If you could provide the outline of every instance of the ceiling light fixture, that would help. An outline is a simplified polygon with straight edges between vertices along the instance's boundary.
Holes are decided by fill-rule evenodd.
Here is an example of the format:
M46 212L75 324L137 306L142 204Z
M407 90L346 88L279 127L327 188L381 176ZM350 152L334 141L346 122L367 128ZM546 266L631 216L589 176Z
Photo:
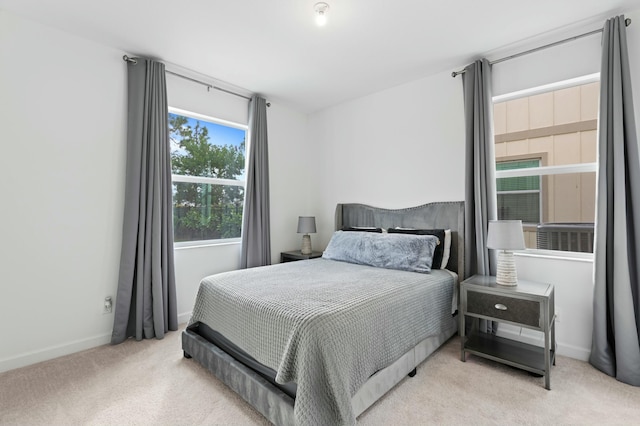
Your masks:
M314 5L314 7L316 24L321 27L326 25L327 21L327 16L329 8L328 4L324 2L319 2Z

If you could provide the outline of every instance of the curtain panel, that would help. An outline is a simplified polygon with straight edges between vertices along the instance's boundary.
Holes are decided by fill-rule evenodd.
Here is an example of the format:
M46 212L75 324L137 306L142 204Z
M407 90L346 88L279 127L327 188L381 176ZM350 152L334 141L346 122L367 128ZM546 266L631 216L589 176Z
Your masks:
M241 268L247 268L271 264L270 235L269 169L266 99L253 95L249 105L249 159L247 167L247 181L245 193L245 203L243 215L241 259Z
M631 81L624 15L607 20L603 30L598 145L598 164L594 276L594 322L590 362L593 366L625 383L640 386L640 286L639 281L640 253L638 249L640 242L640 160L632 96Z
M167 330L177 330L177 314L173 248L172 191L167 100L164 64L139 57L136 63L128 62L128 99L127 166L122 247L112 340L112 344L120 343L130 337L140 340L144 338L163 338Z
M464 95L466 152L465 159L466 166L465 185L465 267L464 276L469 277L475 274L486 275L496 275L496 254L487 248L488 222L497 219L497 198L495 174L494 134L493 129L493 109L491 83L491 66L486 59L481 59L467 66L462 74ZM497 330L497 323L481 320L479 326L481 331L493 333Z
M465 208L466 257L467 261L465 276L470 276L474 274L491 275L496 273L496 256L486 246L489 220L497 220L497 209L493 121L493 109L491 85L491 66L486 59L481 59L466 67L463 77L466 145Z

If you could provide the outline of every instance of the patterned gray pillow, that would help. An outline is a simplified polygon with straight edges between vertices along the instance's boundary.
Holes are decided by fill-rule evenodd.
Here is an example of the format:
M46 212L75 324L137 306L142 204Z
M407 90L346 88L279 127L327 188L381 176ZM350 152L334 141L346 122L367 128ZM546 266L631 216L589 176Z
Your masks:
M434 250L438 242L438 237L431 235L417 235L362 232L350 232L336 231L333 235L323 254L323 258L327 259L391 269L425 273L431 272Z

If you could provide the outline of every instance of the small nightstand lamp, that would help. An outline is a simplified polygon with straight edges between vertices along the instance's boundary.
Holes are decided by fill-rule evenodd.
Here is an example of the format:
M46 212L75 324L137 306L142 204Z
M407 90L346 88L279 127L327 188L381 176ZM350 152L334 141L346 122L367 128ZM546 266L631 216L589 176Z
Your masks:
M513 252L510 250L521 250L525 248L522 225L522 220L501 220L497 221L489 221L487 244L487 248L500 250L498 256L496 283L505 286L517 286L517 278L516 267Z
M315 217L311 216L299 216L297 232L304 234L302 239L302 243L301 254L308 255L312 253L311 240L309 233L316 233L316 228Z

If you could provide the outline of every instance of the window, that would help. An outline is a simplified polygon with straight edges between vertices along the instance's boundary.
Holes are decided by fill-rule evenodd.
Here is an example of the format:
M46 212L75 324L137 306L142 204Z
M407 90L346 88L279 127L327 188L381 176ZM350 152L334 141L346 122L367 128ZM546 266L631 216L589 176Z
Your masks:
M523 223L523 230L527 248L578 252L593 252L593 235L595 212L597 118L599 87L599 74L594 75L494 98L494 118L498 219L520 219Z
M541 208L540 202L541 198L540 189L540 176L519 176L521 177L499 178L496 180L498 213L499 218L506 220L513 220L520 219L526 224L539 223ZM525 168L540 167L540 159L532 159L528 160L506 161L496 163L496 170L513 170Z
M174 238L176 244L210 241L215 240L239 240L241 233L245 178L246 126L236 124L176 109L170 109L169 115L173 192Z

